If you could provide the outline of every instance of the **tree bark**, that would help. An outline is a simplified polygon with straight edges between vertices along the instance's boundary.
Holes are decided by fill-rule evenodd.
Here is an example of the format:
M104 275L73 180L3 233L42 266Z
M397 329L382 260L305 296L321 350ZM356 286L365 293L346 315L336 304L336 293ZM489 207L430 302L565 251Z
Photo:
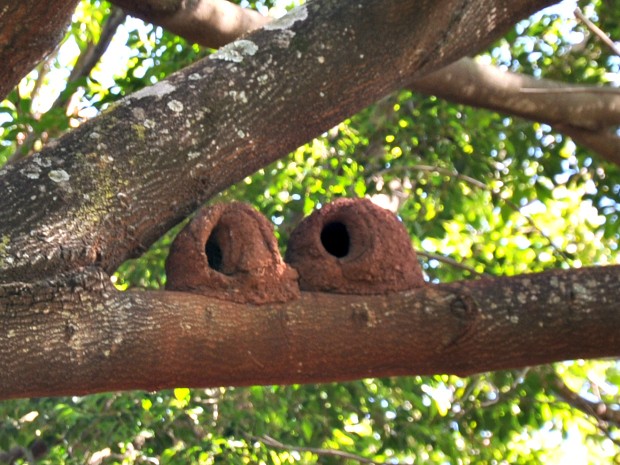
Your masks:
M589 149L615 164L620 164L620 139L614 129L620 116L616 102L619 97L617 90L573 85L546 80L540 80L514 73L505 73L491 66L483 66L469 59L464 59L425 78L417 80L411 84L412 90L434 95L452 101L490 109L550 124L558 131L572 138L577 143ZM189 40L211 48L218 48L267 23L271 20L252 10L243 8L224 0L199 0L191 1L175 0L159 1L114 0L113 2L135 16L163 27ZM0 96L5 96L34 65L58 43L76 2L50 3L41 4L31 1L10 4L12 9L5 9L0 17L4 24L17 26L2 28L0 35L0 59L9 65L4 72L4 79L0 86ZM50 12L55 21L44 20L42 24L22 18L49 18ZM13 46L18 39L22 47Z

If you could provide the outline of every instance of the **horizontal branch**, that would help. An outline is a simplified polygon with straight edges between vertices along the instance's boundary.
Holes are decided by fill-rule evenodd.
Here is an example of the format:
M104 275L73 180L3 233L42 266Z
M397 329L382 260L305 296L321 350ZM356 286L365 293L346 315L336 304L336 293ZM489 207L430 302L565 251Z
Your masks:
M478 63L474 59L464 58L442 69L411 82L411 88L416 91L440 96L449 100L469 105L480 106L552 124L560 124L585 129L596 130L620 124L620 89L606 88L595 86L574 85L546 79L538 79L525 75L501 70L495 66ZM558 99L558 93L562 93L562 99ZM579 92L571 92L573 88Z
M566 359L620 356L620 305L614 296L620 283L620 266L553 271L507 278L486 279L438 285L388 295L360 296L302 292L302 298L285 303L261 306L243 305L180 292L158 291L121 293L110 288L108 279L99 273L72 281L72 293L43 282L44 293L34 285L23 286L16 293L0 285L0 331L6 343L0 344L1 371L12 375L0 377L0 398L81 394L103 391L137 389L152 390L182 386L193 387L326 382L370 377L446 373L463 374L541 364ZM20 310L26 300L30 306L28 313Z

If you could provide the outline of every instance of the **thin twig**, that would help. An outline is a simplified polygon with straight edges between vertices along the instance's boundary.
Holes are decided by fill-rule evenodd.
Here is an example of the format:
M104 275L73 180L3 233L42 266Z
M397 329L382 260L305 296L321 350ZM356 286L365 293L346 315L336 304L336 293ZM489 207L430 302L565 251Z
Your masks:
M513 210L521 215L535 231L547 241L556 254L558 254L560 258L566 262L570 262L570 257L567 256L565 252L554 244L552 239L543 231L537 225L531 217L521 212L521 210L518 205L514 204L512 201L498 197L503 201Z
M480 272L476 270L470 266L457 261L449 257L444 256L423 251L416 250L416 254L419 256L422 256L430 260L435 260L463 270L470 272L475 275L479 277L491 277L495 275L493 275L486 272Z
M523 217L534 231L546 240L556 256L566 262L570 262L570 257L567 256L565 252L556 246L551 238L541 229L531 217L522 212L520 207L513 202L504 198L498 193L482 182L469 176L462 174L457 171L452 169L429 165L416 165L405 168L428 173L439 173L465 182L473 186L488 192L496 199L506 204L509 208ZM467 266L455 261L449 261L449 258L440 256L429 256L429 258L433 258L444 263L469 271L478 275L483 275L492 276L485 273L480 273ZM384 169L373 174L369 178L378 178L384 173L389 172L389 169ZM426 254L418 251L418 255L427 256ZM391 170L392 174L395 171Z
M258 437L251 436L250 439L261 442L266 446L274 448L302 452L309 452L321 456L328 456L341 458L345 459L354 460L360 463L375 465L383 465L387 462L379 462L351 453L333 449L328 449L308 447L290 445L282 443L266 435Z
M616 55L620 56L620 50L610 38L599 28L587 18L583 14L579 8L576 8L574 12L575 16L586 25L586 27L604 42Z
M620 416L617 411L611 406L603 402L596 402L585 399L568 387L557 374L548 386L555 393L559 400L580 411L609 439L617 446L620 446L620 440L614 433L620 426Z
M482 182L469 176L462 174L455 170L450 169L436 166L426 165L415 165L411 167L411 168L417 171L421 171L426 172L444 174L444 175L462 180L469 184L484 190L488 190L488 186Z
M126 13L120 8L113 6L108 17L103 26L98 41L94 43L90 43L80 55L76 64L71 72L68 82L73 82L78 79L89 75L109 46L118 28L124 21L126 17Z
M495 399L484 401L480 400L480 408L486 408L498 404L502 402L506 403L515 398L519 395L517 388L522 384L525 377L530 370L530 367L526 367L519 370L512 370L512 373L515 374L515 378L508 390L501 390L496 387L497 390Z

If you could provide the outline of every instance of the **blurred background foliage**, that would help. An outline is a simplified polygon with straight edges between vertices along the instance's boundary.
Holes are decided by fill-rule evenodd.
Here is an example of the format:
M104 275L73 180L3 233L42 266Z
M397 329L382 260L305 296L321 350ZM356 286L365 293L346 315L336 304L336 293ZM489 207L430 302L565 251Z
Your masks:
M35 399L0 402L0 451L19 448L38 459L43 464L185 464L388 463L393 464L620 463L620 369L616 361L576 361L523 370L488 373L466 378L452 376L408 377L320 385L206 389L116 393L57 399ZM338 196L367 197L396 213L408 228L428 281L441 282L565 268L618 263L619 168L603 161L545 125L402 91L388 96L218 196L212 202L239 200L251 203L273 221L281 246L301 218ZM210 53L158 28L124 16L104 1L82 0L63 43L0 104L0 166L39 150L45 143L100 112L108 103L150 84ZM620 60L572 16L573 2L566 2L560 7L523 21L478 59L514 71L568 82L618 85ZM141 258L124 263L113 277L118 288L160 288L166 283L163 265L169 245L180 226L162 238ZM597 0L580 2L583 13L614 38L620 39L620 2ZM101 61L85 69L79 58L112 32L113 38ZM265 1L240 3L264 11L292 5Z

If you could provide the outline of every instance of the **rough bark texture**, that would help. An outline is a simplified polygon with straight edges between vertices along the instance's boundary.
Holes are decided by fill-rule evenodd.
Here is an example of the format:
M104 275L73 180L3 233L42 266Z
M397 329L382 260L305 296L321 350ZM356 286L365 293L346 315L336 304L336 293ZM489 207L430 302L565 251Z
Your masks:
M124 389L153 390L178 386L211 386L321 382L380 376L446 373L465 375L481 371L529 366L563 359L614 356L620 355L620 313L616 296L620 280L619 267L603 267L429 286L407 292L378 296L358 296L302 292L301 299L282 304L255 306L216 300L194 294L175 292L118 292L108 288L106 276L82 273L77 280L23 286L18 295L8 295L0 286L0 299L6 307L2 310L0 356L4 366L0 380L0 398L78 394Z
M2 78L0 82L0 100L4 98L21 79L25 75L41 60L56 47L64 34L77 4L78 0L53 0L44 2L37 0L14 1L10 0L0 0L0 63L2 63Z
M281 156L375 100L422 75L487 46L517 20L553 2L545 0L512 2L451 0L410 2L361 0L357 2L328 1L308 3L286 17L160 83L132 95L31 158L0 171L0 398L94 392L106 390L187 386L328 381L374 376L448 372L461 374L568 359L619 355L618 267L563 271L536 275L433 286L381 296L362 296L310 293L285 303L254 306L174 291L118 293L111 287L108 274L127 258L136 255L210 196Z

